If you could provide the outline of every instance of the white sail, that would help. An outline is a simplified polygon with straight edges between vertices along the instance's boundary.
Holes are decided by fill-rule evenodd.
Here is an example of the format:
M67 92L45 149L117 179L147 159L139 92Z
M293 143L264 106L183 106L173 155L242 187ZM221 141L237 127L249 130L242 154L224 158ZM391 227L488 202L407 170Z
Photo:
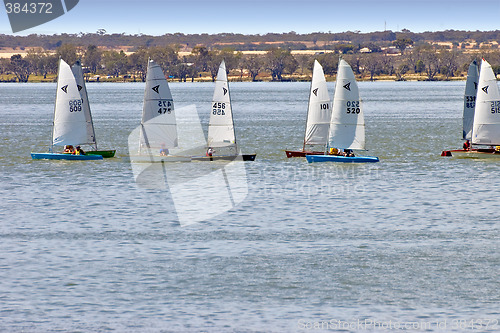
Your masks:
M231 104L225 63L223 60L219 68L214 92L208 130L208 136L207 145L210 147L225 147L236 146L235 134Z
M84 79L82 67L80 61L77 61L71 68L77 84L78 89L80 92L81 97L83 101L83 111L85 115L86 123L87 139L85 143L88 144L93 145L96 150L97 147L94 128L91 113L86 87ZM79 144L84 144L83 142Z
M498 87L496 77L489 63L483 59L481 65L477 95L472 136L472 144L485 145L500 145L500 91Z
M53 134L53 146L70 145L91 144L94 142L89 142L89 137L87 127L87 119L84 110L84 102L79 91L75 77L69 65L60 58L58 73L56 100L54 113Z
M147 148L173 148L178 146L176 120L172 96L165 76L160 66L156 64L153 60L149 60L148 65L141 123L140 149Z
M359 89L353 71L347 62L342 59L339 62L333 106L329 132L328 147L333 147L343 149L350 149L365 150L365 126L362 105L359 94Z
M465 90L464 99L463 122L463 139L471 140L474 116L475 105L476 99L479 74L478 65L475 59L469 66L468 71Z
M331 116L331 103L322 66L315 59L313 70L310 92L305 136L304 141L304 145L326 144Z

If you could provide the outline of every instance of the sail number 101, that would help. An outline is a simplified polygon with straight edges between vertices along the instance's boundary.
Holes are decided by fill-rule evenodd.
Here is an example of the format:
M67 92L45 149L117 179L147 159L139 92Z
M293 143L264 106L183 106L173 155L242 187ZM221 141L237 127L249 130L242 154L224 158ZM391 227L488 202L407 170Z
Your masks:
M214 102L213 107L212 115L225 115L225 103L223 102Z

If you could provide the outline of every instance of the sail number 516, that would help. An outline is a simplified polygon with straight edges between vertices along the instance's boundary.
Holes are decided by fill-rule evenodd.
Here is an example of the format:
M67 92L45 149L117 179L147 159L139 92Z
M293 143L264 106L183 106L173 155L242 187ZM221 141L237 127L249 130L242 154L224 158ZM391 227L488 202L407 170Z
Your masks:
M490 102L491 108L491 113L495 114L496 113L500 113L500 101L492 101Z
M346 102L347 110L347 114L359 114L360 112L360 102L358 101L348 101Z
M212 114L215 115L225 115L225 103L223 102L215 102L213 105L213 110Z

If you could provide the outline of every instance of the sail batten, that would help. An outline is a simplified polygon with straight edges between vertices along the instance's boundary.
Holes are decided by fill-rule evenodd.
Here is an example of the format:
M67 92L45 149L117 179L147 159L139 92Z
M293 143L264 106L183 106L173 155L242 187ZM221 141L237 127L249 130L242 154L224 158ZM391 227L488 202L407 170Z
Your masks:
M304 140L304 145L308 145L325 144L328 137L328 132L330 124L331 114L331 103L322 66L315 59L313 70L309 99L308 110L306 124L306 130Z
M215 85L209 122L207 144L210 147L229 147L234 146L237 152L231 102L228 84L225 62L223 60L219 67Z
M339 62L333 106L330 124L328 143L328 147L343 149L365 150L365 125L363 113L362 103L360 99L358 86L353 71L347 62L342 59Z
M165 76L161 67L152 60L148 60L148 64L141 122L140 148L174 148L178 146L178 142L177 127L173 99Z
M500 92L495 75L489 63L483 59L481 65L477 94L472 135L472 144L481 145L500 145Z

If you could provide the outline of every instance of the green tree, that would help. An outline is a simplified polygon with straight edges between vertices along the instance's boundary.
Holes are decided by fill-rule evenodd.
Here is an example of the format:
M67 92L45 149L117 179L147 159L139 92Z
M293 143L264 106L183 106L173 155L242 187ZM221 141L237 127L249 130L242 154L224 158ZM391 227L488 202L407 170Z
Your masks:
M31 65L28 60L23 59L21 55L19 54L15 54L17 55L12 55L10 59L10 65L9 70L15 74L19 82L27 82L31 73Z
M128 59L126 55L123 51L118 52L116 51L105 51L102 57L106 74L116 77L119 77L120 74L126 74L128 70Z
M78 50L76 46L72 44L64 44L62 45L56 49L56 53L57 57L62 59L67 63L70 65L74 64L80 58Z
M83 64L88 69L90 73L96 74L101 67L102 54L101 50L99 50L97 46L93 45L89 45L86 50L84 54Z
M255 82L257 77L264 67L264 63L262 57L255 55L247 55L249 56L245 56L242 60L243 65L248 71L250 75L253 82Z
M149 54L148 49L144 48L140 48L135 52L128 56L128 62L130 70L134 73L134 77L138 76L142 82L145 82L146 78L148 62Z
M278 48L272 48L267 52L265 57L266 61L266 68L271 71L272 80L275 81L275 80L282 81L284 73L291 73L295 72L298 67L298 63L296 59L292 55L290 50L285 50Z
M393 45L397 47L400 51L402 56L407 47L413 45L413 40L409 38L398 38L397 40L393 41Z

